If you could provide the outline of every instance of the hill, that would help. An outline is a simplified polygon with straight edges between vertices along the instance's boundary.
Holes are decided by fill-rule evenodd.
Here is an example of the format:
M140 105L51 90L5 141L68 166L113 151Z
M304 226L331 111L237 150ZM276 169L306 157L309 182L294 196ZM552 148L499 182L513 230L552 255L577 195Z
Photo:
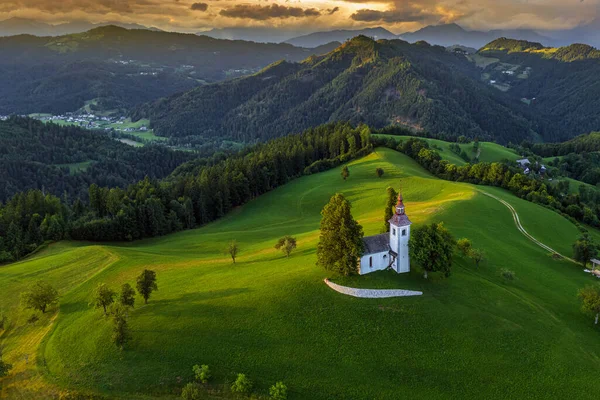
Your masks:
M557 48L546 47L539 43L502 38L487 44L477 54L493 61L484 67L482 78L488 81L494 81L496 86L502 89L515 98L522 99L530 111L549 123L544 127L546 139L550 141L564 140L580 134L600 130L600 117L597 112L600 106L600 100L596 94L600 89L600 82L597 78L600 73L600 51L588 45L578 44Z
M28 35L41 36L56 36L80 33L99 27L112 25L121 27L127 29L142 29L160 31L156 28L151 28L137 24L131 24L116 22L107 22L94 24L87 21L80 20L76 20L60 24L50 24L32 19L20 18L15 17L0 21L0 36Z
M37 189L59 196L65 195L71 201L77 198L87 199L89 185L93 183L104 186L125 188L147 176L154 179L167 177L177 166L195 157L193 153L171 150L161 146L133 147L103 134L72 127L62 127L51 124L46 125L38 121L20 118L13 118L6 121L0 121L0 141L2 145L0 152L0 202L4 202L18 192Z
M0 60L0 91L4 94L0 100L0 115L12 114L49 113L57 114L76 111L90 101L94 100L97 110L122 110L144 102L187 90L203 84L254 72L277 60L299 61L313 54L326 53L337 46L333 45L311 50L297 48L287 44L262 44L249 42L221 40L196 35L139 30L129 30L114 26L96 28L85 33L53 37L14 36L0 39L0 47L3 56Z
M300 63L279 62L249 77L201 87L138 107L132 114L133 119L148 118L159 136L198 136L230 138L240 141L262 140L295 132L329 121L345 120L357 123L364 122L376 128L396 124L445 136L463 135L506 142L534 138L533 123L522 115L523 105L479 81L480 70L463 56L424 43L410 44L399 40L378 42L360 35L324 56L311 57Z
M580 313L575 294L580 287L595 282L578 267L552 258L518 231L505 205L480 193L474 186L437 180L408 158L391 150L378 149L371 155L350 163L351 178L343 182L337 169L301 178L260 197L213 224L171 236L127 244L101 245L67 242L55 244L26 261L0 268L0 301L9 312L10 329L1 336L5 360L15 365L13 373L2 381L2 394L17 400L49 396L61 390L105 395L110 398L142 398L146 395L175 399L181 386L191 378L191 366L198 363L210 364L217 385L231 380L236 372L246 372L263 394L274 381L283 380L290 389L290 399L397 399L399 391L414 398L523 398L542 392L563 398L593 399L599 388L595 373L599 367L600 345L590 319ZM456 256L451 278L423 281L420 271L400 276L384 272L358 278L337 278L314 266L320 211L331 195L341 191L352 201L354 215L364 227L367 235L379 233L386 186L402 186L408 214L416 226L439 220L457 237L468 237L487 253L487 262L477 270L469 260ZM130 317L133 340L123 352L111 345L111 325L89 305L91 292L100 282L116 289L126 282L132 283L143 268L157 270L159 290L145 307L139 297ZM519 213L523 225L533 236L569 255L571 243L580 235L576 227L558 214L492 188L482 188L508 201ZM60 312L50 311L34 323L26 323L31 313L20 311L17 294L38 278L52 282L61 291ZM355 299L332 291L321 282L327 276L342 284L363 287L418 289L425 293L422 297L386 299ZM289 234L298 237L299 248L289 259L272 248L278 237ZM233 237L242 249L235 267L223 254L223 249ZM515 281L505 281L499 273L505 267L516 273ZM374 175L377 166L386 170L381 180Z
M315 32L310 34L297 37L287 40L285 42L299 47L312 48L318 47L331 42L336 41L342 43L357 36L366 36L374 39L375 40L386 39L390 40L397 39L397 36L391 32L380 27L355 30L336 30L321 32Z

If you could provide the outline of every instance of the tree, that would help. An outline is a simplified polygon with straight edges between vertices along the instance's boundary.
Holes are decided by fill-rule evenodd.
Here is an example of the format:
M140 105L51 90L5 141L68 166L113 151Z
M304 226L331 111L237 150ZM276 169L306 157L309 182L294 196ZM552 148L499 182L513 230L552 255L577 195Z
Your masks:
M182 390L181 397L185 400L197 400L201 399L201 396L200 389L196 383L191 382L186 384Z
M336 194L331 198L329 202L322 210L322 218L320 226L320 239L317 248L317 264L327 270L337 272L347 276L358 272L358 260L363 251L363 228L353 218L351 212L351 204L346 200L342 194Z
M238 373L235 381L231 387L232 392L242 394L248 394L251 392L253 385L252 381L248 379L246 375L242 373Z
M381 168L376 168L376 174L380 179L384 174L384 170Z
M239 251L239 247L237 242L236 240L232 240L229 244L228 248L228 252L231 257L234 264L236 263L236 257Z
M485 258L485 252L479 249L474 248L469 250L468 255L473 261L475 263L476 267L477 268L478 268L480 264Z
M122 285L121 292L119 298L120 303L124 306L130 307L134 307L135 301L135 291L131 286L130 284L126 283Z
M595 244L590 236L586 233L575 242L573 246L574 256L573 256L575 260L581 262L584 268L586 267L591 258L595 257L598 250L598 248Z
M146 305L150 296L153 291L157 291L158 287L156 281L156 272L151 270L145 270L137 277L137 291L144 299Z
M113 325L113 334L112 339L115 344L122 349L125 344L131 339L127 320L128 316L128 308L124 306L119 303L113 303L110 308L110 312L111 318Z
M108 287L105 283L100 283L96 288L94 294L94 302L95 308L103 308L105 316L107 313L107 307L111 305L114 301L115 295L116 297L116 292Z
M293 250L297 248L297 243L295 238L290 236L286 236L281 238L280 238L275 247L275 249L279 250L280 248L288 258L289 256Z
M595 324L597 325L599 320L600 314L600 288L592 286L587 286L579 291L578 296L582 302L582 311L587 314L595 315Z
M48 306L58 303L58 293L56 289L49 284L41 281L34 283L28 292L21 293L21 302L24 307L39 310L44 314Z
M212 376L210 369L208 365L194 365L193 368L194 375L196 380L204 384L208 383Z
M451 270L453 252L456 242L450 233L443 225L443 223L433 223L433 224L415 229L412 234L409 243L410 257L422 266L424 270L424 278L428 279L428 272L443 272L446 277L450 276Z
M345 180L349 177L350 173L348 167L346 166L345 165L342 169L341 175L344 180Z
M394 188L388 186L387 191L386 207L384 211L383 224L383 228L382 233L389 232L390 226L388 221L393 217L394 213L394 209L398 198L398 194Z
M271 399L274 400L287 400L287 386L282 382L276 382L269 390L269 394Z
M506 269L502 269L501 272L502 277L507 280L510 281L514 280L515 278L515 274L513 271Z
M468 256L470 251L472 247L472 244L470 240L466 238L462 238L457 241L457 246L459 250L464 254L462 255Z

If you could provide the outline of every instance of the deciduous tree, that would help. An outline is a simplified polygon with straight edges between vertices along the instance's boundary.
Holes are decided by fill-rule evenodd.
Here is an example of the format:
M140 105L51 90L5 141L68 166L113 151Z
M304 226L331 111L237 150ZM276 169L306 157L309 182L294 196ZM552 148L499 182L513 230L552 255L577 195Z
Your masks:
M347 166L345 166L342 168L341 175L344 180L346 180L349 176L350 175L349 168Z
M113 334L112 338L114 343L121 348L132 338L130 333L127 318L128 320L128 308L124 306L119 303L113 303L110 307L110 314L113 325Z
M135 301L135 291L131 285L127 283L126 283L122 285L121 292L119 298L120 303L125 306L130 307L134 307Z
M573 256L575 260L581 262L583 267L585 268L590 259L596 256L598 248L590 236L586 233L575 242L573 246L574 255Z
M578 296L582 302L582 311L589 314L594 315L595 320L595 324L598 324L599 319L600 315L600 289L596 286L587 286L579 291Z
M287 236L280 238L275 246L275 249L279 250L281 249L288 258L289 256L293 250L297 248L297 243L295 238L290 236Z
M58 303L58 293L56 289L49 284L41 281L38 281L31 286L30 290L21 294L21 302L24 307L39 310L44 314L48 306Z
M236 258L239 251L239 246L236 240L232 240L229 244L228 248L228 252L232 259L232 261L235 265L236 261Z
M329 202L322 211L322 218L320 226L320 239L317 248L317 264L327 270L337 272L347 276L358 272L358 260L363 251L363 230L361 225L353 219L351 212L351 204L346 200L342 194L336 194L331 198Z
M384 174L384 170L381 168L376 168L376 174L380 179Z
M470 251L472 247L472 244L470 240L466 238L462 238L457 241L457 246L459 250L464 254L462 255L468 256Z
M145 270L137 277L137 291L144 299L146 305L150 296L153 291L157 291L158 287L156 281L156 272L151 270Z
M114 301L115 295L116 297L116 292L108 287L105 283L100 283L96 288L94 292L94 304L95 308L103 308L105 314L107 314L107 309Z
M485 252L479 249L473 248L469 250L468 255L473 261L475 264L476 268L478 268L480 264L485 258Z
M433 224L417 228L412 233L409 243L409 249L411 258L421 265L424 270L424 278L428 279L428 272L443 272L446 277L450 276L451 272L453 251L456 244L455 240L447 229L443 225L443 223L433 223Z

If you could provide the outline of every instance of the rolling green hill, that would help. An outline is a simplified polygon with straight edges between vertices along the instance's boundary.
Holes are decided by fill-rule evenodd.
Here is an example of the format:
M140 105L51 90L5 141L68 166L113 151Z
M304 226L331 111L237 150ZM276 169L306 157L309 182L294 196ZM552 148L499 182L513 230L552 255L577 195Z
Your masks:
M138 107L132 114L133 119L149 118L156 133L162 136L187 136L194 135L231 139L248 142L267 139L301 131L309 127L332 121L364 122L375 128L397 124L447 137L463 135L501 142L519 142L525 139L535 140L535 118L524 118L522 102L510 98L479 81L480 70L463 56L423 42L412 44L399 40L375 40L359 35L328 54L318 57L311 57L299 64L279 62L251 76L217 84L204 86Z
M246 372L263 394L274 381L282 380L290 387L290 399L397 399L399 393L412 398L528 398L543 393L550 398L594 398L600 387L595 375L600 365L600 343L591 319L580 313L576 293L581 286L596 283L576 265L555 259L519 233L506 206L478 192L484 189L514 205L525 228L539 240L568 255L579 232L574 225L554 212L496 189L437 180L406 156L388 149L378 149L372 154L349 164L350 178L342 181L338 169L297 179L254 200L212 224L169 236L126 244L96 245L68 242L54 244L25 261L0 268L0 303L9 315L9 328L0 337L5 360L15 365L12 374L2 380L2 395L17 399L46 398L63 389L104 394L112 398L144 398L145 394L175 399L181 386L191 378L191 366L199 362L211 365L217 383L230 382L236 372ZM367 235L380 233L386 186L402 187L408 214L416 226L441 220L456 237L469 237L489 258L478 270L467 260L457 255L451 278L423 280L417 268L405 276L384 272L367 276L333 280L354 286L417 289L424 291L423 297L384 299L355 299L331 291L322 281L328 274L314 265L321 208L335 192L343 192L352 202L354 215L364 227ZM134 339L122 353L111 344L110 324L89 305L92 290L100 282L115 288L134 279L144 267L157 270L159 290L144 307L139 299L129 318ZM60 312L51 311L34 323L26 323L32 312L17 309L18 295L28 284L40 278L52 282L61 292ZM286 234L297 236L299 249L288 259L272 247L278 238ZM228 241L236 238L242 250L235 265L223 254ZM505 281L499 273L503 267L516 272L515 281ZM386 171L381 179L374 174L378 166Z

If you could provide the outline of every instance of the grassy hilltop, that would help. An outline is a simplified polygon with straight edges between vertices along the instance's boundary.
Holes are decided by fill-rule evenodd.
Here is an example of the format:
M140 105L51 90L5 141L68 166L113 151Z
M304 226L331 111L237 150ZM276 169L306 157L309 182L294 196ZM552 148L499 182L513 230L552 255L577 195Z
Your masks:
M600 342L591 320L580 313L576 291L592 281L578 266L554 259L518 232L508 208L478 191L483 189L512 203L526 229L539 240L570 257L572 242L579 236L576 227L556 213L496 189L443 181L431 176L410 158L389 149L378 149L370 155L350 163L350 178L344 182L337 169L301 178L256 199L222 219L201 228L164 237L119 245L91 245L61 241L27 260L0 268L0 305L9 310L10 328L0 336L5 360L15 365L12 375L2 381L2 395L18 399L45 398L63 388L94 392L117 398L143 398L148 394L177 397L179 388L191 378L191 366L199 362L211 365L217 382L231 381L235 372L246 372L263 392L276 381L283 380L291 389L290 399L398 399L399 393L414 398L593 398L600 388L596 372L600 366ZM477 270L470 261L457 256L451 278L423 280L418 270L404 276L386 272L346 279L332 276L315 266L320 211L333 193L342 192L353 203L353 213L369 235L380 233L386 186L401 186L409 216L415 225L441 220L456 237L468 237L488 254L488 260ZM134 341L121 353L111 342L110 324L89 305L92 289L102 282L116 289L125 282L132 283L143 268L157 270L159 290L145 307L139 295L130 319ZM54 283L61 293L60 312L51 311L32 324L25 323L31 312L17 312L18 293L38 278ZM321 281L326 277L354 286L416 289L424 291L423 297L386 299L355 299L333 292ZM289 234L298 237L298 249L288 260L273 248L277 238ZM224 254L228 241L237 239L242 250L235 266ZM516 279L508 283L499 275L502 267L515 271ZM378 166L386 171L381 179L374 174Z

